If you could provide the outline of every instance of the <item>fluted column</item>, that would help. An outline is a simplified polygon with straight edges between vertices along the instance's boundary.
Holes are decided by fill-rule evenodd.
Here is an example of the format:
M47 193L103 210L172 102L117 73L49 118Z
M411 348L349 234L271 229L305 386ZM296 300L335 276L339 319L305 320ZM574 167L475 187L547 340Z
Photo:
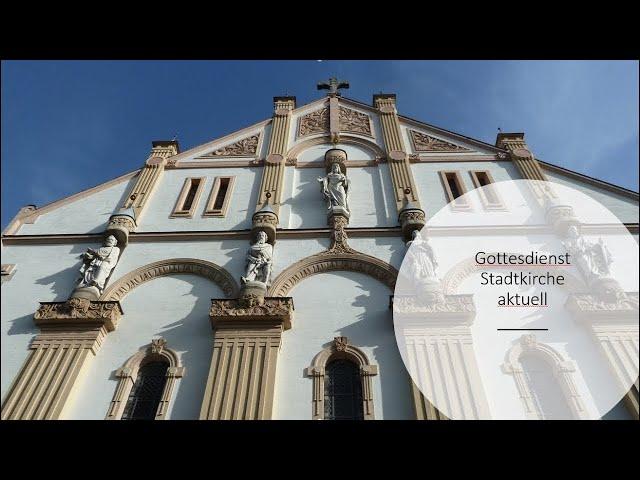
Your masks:
M290 127L291 113L295 106L295 97L274 97L274 112L271 129L271 134L268 152L263 169L263 172L256 210L260 210L265 204L270 204L276 215L278 215L282 198L282 192L286 157Z
M380 94L373 97L374 106L379 110L379 115L394 192L394 197L399 215L398 221L401 225L405 239L410 239L413 230L419 230L425 225L425 214L421 207L419 198L408 155L403 142L396 106L396 96L392 94Z
M21 370L11 386L2 406L1 418L26 420L37 419L58 419L89 360L95 356L107 332L114 329L122 313L119 302L96 302L84 299L72 299L66 302L43 302L34 316L35 322L42 332L34 338L30 346L31 351Z
M154 141L152 144L152 150L144 166L139 175L136 183L130 192L123 206L124 209L132 208L135 214L135 218L139 221L144 210L161 178L167 163L167 159L179 153L179 146L177 141Z
M240 419L253 420L271 419L275 385L275 376L282 332L291 327L293 308L292 299L287 297L265 297L262 302L244 299L222 300L213 300L210 315L214 333L214 347L203 402L201 408L200 419L209 420Z

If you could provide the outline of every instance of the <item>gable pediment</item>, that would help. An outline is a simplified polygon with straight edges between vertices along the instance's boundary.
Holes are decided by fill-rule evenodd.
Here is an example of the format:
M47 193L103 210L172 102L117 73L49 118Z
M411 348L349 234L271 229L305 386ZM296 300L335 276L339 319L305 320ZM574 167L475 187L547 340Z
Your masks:
M338 123L340 132L351 133L373 137L373 130L371 116L358 110L339 105L338 110ZM298 121L298 128L297 137L299 138L316 134L328 134L330 130L330 110L328 106L324 106L323 108L313 111L301 116Z

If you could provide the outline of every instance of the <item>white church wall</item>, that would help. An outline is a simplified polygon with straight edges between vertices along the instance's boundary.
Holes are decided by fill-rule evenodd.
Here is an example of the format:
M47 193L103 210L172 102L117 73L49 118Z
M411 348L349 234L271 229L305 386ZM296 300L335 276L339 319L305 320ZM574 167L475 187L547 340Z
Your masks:
M363 274L351 272L329 272L309 277L291 291L295 306L294 327L283 334L283 340L276 375L276 386L273 419L311 419L312 399L312 380L304 375L304 369L310 365L314 356L324 348L337 336L347 336L352 344L363 350L371 362L378 365L379 375L372 377L375 419L410 419L414 417L409 378L400 356L394 335L392 313L389 307L389 296L391 292L386 286Z
M251 217L254 212L263 168L250 167L208 169L207 168L166 170L143 214L137 230L141 232L201 230L219 231L224 230L236 230L247 229L251 227ZM202 217L214 182L216 176L236 176L228 211L224 218L210 217ZM205 177L205 184L192 218L170 218L186 178L192 178Z
M427 219L434 216L438 211L449 203L444 186L439 175L438 171L459 171L464 185L469 192L475 188L470 175L470 171L489 171L495 182L522 178L517 169L510 161L483 161L481 162L434 162L416 163L411 165L415 180L419 192L422 208L426 211Z
M382 165L377 167L356 167L348 169L348 177L351 182L349 198L349 205L351 213L349 227L389 227L397 225L397 214L393 200L393 194L392 185L387 166ZM323 228L327 227L326 203L322 195L317 178L326 175L324 168L298 168L293 171L292 189L290 191L290 197L283 201L290 206L288 228Z
M111 215L122 206L131 187L138 178L134 177L106 188L63 205L39 216L33 224L23 224L17 234L24 235L94 233L103 231Z
M54 245L6 246L2 247L2 262L16 265L15 273L10 280L3 283L0 289L1 295L1 360L2 368L1 385L3 398L28 354L28 347L33 336L39 332L33 321L33 315L39 306L40 301L65 301L73 289L81 263L79 257L88 247L97 248L101 245L88 243L76 245Z
M639 210L638 201L615 193L594 185L589 184L559 173L553 172L547 170L545 173L549 181L556 182L576 189L595 199L610 210L624 223L637 223L639 218Z
M109 333L101 348L85 372L73 399L63 412L63 419L104 419L118 382L113 373L141 348L149 344L152 338L161 336L167 340L167 346L178 353L186 370L184 377L178 380L168 415L168 419L198 419L213 349L213 334L209 320L210 298L225 298L219 287L207 279L192 274L157 278L135 288L121 302L124 313L116 330Z

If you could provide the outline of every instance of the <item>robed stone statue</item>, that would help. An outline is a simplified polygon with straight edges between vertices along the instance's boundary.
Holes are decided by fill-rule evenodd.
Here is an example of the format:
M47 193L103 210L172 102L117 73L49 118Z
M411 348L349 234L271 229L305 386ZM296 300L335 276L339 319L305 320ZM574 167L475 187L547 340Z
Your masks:
M118 261L120 250L117 246L117 240L112 234L106 237L103 246L96 250L89 248L86 252L82 254L83 264L80 270L81 277L78 284L78 288L95 287L101 292L104 288L107 279Z
M339 163L332 163L330 172L325 176L317 179L321 184L321 190L327 202L327 209L331 210L337 207L344 209L349 214L348 200L350 181L341 171Z
M267 235L264 231L259 231L256 238L256 242L251 245L248 251L246 259L246 271L245 276L241 277L243 283L258 281L268 285L270 277L273 260L273 247L267 241Z

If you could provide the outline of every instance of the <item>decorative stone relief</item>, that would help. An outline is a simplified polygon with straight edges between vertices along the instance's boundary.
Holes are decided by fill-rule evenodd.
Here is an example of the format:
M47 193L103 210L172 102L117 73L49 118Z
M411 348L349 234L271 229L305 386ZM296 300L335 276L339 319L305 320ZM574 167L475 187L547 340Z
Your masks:
M357 252L348 245L348 236L345 230L349 220L343 216L335 215L330 218L332 229L331 240L331 244L329 248L326 252L326 254L334 254L355 253Z
M435 302L428 298L414 295L402 296L395 295L393 298L393 307L395 311L404 314L418 314L418 318L424 314L453 314L458 315L463 314L464 318L471 320L475 314L475 306L473 300L473 295L466 295L444 295L444 301Z
M208 153L203 156L212 156L216 157L223 156L252 156L256 155L257 150L260 138L260 133L258 133L240 140L234 143L218 149Z
M213 299L209 314L213 324L219 320L229 317L243 317L246 319L254 319L266 317L278 317L285 318L284 328L288 330L291 326L291 320L293 313L293 300L289 297L265 297L251 302L244 298L232 299Z
M301 137L318 133L324 133L329 132L330 126L329 109L327 107L308 113L300 118L299 123L298 136Z
M412 130L409 130L415 151L420 152L435 152L464 151L468 151L468 149L452 143L433 137L429 135Z
M340 106L339 109L339 123L341 131L357 133L372 136L370 117L365 114L352 109Z
M66 320L74 319L77 320L105 320L105 326L108 332L114 330L123 312L121 307L118 301L94 301L83 298L71 298L65 302L41 302L40 306L34 315L34 320L37 325L51 324L57 322L65 323Z

